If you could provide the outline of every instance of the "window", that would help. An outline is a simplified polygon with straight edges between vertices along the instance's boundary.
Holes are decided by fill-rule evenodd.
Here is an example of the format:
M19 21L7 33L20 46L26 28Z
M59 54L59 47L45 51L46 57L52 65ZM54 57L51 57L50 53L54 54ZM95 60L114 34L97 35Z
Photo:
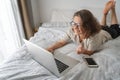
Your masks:
M19 46L20 48L22 44L22 38L24 38L24 34L22 26L20 17L19 12L19 10L17 4L17 0L0 0L0 57L2 57L2 60L7 58L15 52L17 48L18 50Z

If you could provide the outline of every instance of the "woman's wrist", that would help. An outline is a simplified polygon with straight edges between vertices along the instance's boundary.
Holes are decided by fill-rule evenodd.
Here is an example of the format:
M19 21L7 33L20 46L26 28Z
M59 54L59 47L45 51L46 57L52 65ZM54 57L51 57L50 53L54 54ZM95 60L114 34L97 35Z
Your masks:
M52 53L54 52L54 49L52 48L47 48L46 50Z

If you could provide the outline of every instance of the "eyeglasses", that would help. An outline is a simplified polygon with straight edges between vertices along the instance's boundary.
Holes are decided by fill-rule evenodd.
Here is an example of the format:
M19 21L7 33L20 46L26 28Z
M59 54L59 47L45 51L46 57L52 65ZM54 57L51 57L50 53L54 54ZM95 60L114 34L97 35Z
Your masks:
M80 27L82 25L80 23L76 23L73 21L71 21L70 24L72 27L77 26L75 27Z

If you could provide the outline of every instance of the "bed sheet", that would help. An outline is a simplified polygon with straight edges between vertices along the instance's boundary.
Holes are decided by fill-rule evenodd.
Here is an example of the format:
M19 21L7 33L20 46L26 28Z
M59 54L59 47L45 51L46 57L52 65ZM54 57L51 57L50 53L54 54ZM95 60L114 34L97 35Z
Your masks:
M0 66L0 80L32 80L32 79L34 80L39 77L40 80L53 80L57 78L50 72L38 63L33 59L32 58L28 51L27 50L25 45L22 47L17 51L2 64Z
M56 50L55 53L56 54L61 54L61 53L71 57L75 59L80 61L81 62L77 65L65 75L64 76L59 78L59 80L99 80L97 79L102 80L120 80L120 68L117 66L120 66L120 37L117 38L113 40L111 40L106 43L99 48L100 50L101 51L97 52L94 54L92 56L98 64L100 66L97 68L89 68L85 63L82 58L83 56L87 56L88 55L80 54L81 55L76 54L75 49L78 46L73 43L71 43L63 47ZM62 28L62 30L60 26L60 28L55 28L51 26L52 27L48 29L50 30L49 32L53 30L57 31L55 32L54 33L49 35L50 36L54 35L54 38L57 38L54 42L56 41L61 37L64 35L62 34L67 35L66 34L65 30L67 30L67 28ZM55 33L56 34L59 34L59 38L58 37L57 35L55 37ZM40 32L39 34L43 33L44 32ZM41 27L40 31L42 29ZM44 31L43 29L42 31ZM51 41L50 39L49 41ZM60 32L59 31L60 29ZM62 35L61 34L60 36L61 33Z
M120 68L117 66L120 66L120 37L117 38L113 40L111 40L107 42L99 48L100 50L101 51L97 52L94 54L92 56L98 64L100 66L97 68L89 68L85 63L82 58L83 56L87 56L88 55L80 54L81 55L76 54L75 49L78 46L73 43L71 43L63 47L56 50L55 53L56 54L61 54L59 53L66 54L68 56L69 56L75 59L80 61L81 62L77 65L65 75L62 77L58 79L63 80L99 80L97 79L102 80L120 80ZM57 29L53 28L59 32L60 31L58 30L63 31L58 28ZM63 33L60 33L65 35L64 30ZM57 36L58 35L54 36L56 38ZM53 35L55 35L54 33ZM57 38L56 40L58 40ZM64 29L65 31L65 28ZM52 34L51 35L52 37Z
M72 57L80 61L80 63L76 66L67 74L62 78L60 79L62 80L66 79L64 80L120 80L120 67L117 66L120 66L120 45L119 45L120 43L120 36L119 39L113 40L112 40L108 42L103 46L105 48L100 51L92 55L92 56L98 64L100 66L97 68L91 68L87 67L87 66L83 59L82 58L83 56L87 56L85 55L75 55L75 52L73 52L69 54L67 54L67 55Z
M73 43L71 43L63 47L56 50L55 53L56 54L61 54L61 53L71 57L80 61L81 62L77 65L66 74L63 76L59 78L58 78L51 73L46 69L34 60L33 60L31 56L27 50L25 45L24 45L15 53L7 60L5 62L3 65L0 65L0 80L120 80L120 67L117 66L120 66L120 37L116 38L118 39L111 40L106 43L100 48L102 50L92 55L92 56L98 64L100 66L97 68L88 68L84 61L82 59L83 56L87 56L82 54L78 55L75 52L76 45ZM30 40L32 42L44 48L51 45L52 44L66 35L66 31L70 28L63 26L65 27L53 27L52 25L48 27L46 26L44 26L40 27L38 31Z
M27 50L26 46L24 45L14 53L5 61L4 62L4 63L0 65L0 80L56 80L59 79L55 76L45 68L38 63L33 59L32 58L32 57ZM40 28L38 32L32 37L31 37L30 41L44 48L48 47L45 45L50 45L55 42L59 39L63 37L65 33L64 29L61 33L58 28L49 28L45 27L47 28L41 27L43 28ZM63 33L62 34L62 35L59 34ZM62 28L61 29L62 31ZM41 36L42 35L44 36Z

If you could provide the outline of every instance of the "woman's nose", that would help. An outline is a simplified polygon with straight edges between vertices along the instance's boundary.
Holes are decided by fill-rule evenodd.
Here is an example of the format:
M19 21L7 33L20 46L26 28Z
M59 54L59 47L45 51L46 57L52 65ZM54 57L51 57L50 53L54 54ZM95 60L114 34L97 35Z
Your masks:
M76 29L79 27L75 25L74 26L73 28Z

